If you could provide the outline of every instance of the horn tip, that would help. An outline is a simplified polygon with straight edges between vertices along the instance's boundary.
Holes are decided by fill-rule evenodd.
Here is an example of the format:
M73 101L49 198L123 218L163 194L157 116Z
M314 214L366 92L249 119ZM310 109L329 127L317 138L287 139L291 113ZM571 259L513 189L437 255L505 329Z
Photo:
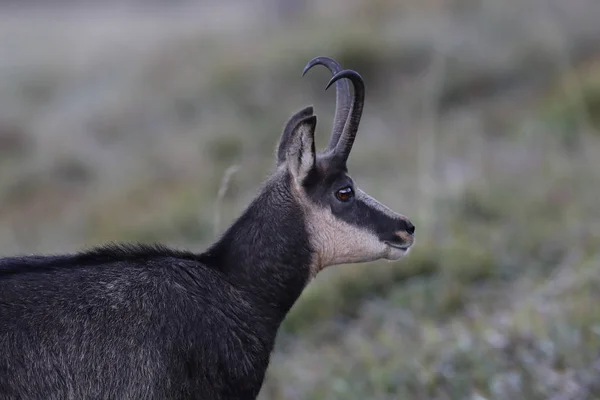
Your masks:
M306 65L303 70L301 76L304 77L308 71L312 68L312 65L310 63Z
M325 90L328 90L330 86L334 83L335 83L335 80L333 80L333 77L328 83L325 88Z
M312 68L316 65L321 63L321 56L317 57L316 57L309 61L305 66L302 72L302 76L306 76L304 75Z
M358 72L355 71L350 69L346 69L339 72L334 75L330 80L326 88L326 90L334 83L339 80L345 78L349 79L354 83L361 83L362 85L363 80L361 76Z
M302 75L303 76L312 68L317 65L321 65L326 66L333 74L337 71L341 70L340 64L331 57L323 56L317 56L311 60L307 63L303 70Z

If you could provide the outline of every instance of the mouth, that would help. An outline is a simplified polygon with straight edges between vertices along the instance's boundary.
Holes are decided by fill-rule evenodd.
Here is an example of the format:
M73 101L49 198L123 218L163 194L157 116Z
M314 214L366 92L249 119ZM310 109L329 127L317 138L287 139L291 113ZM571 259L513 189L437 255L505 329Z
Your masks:
M383 242L390 247L401 250L406 251L412 246L409 244L400 244L394 243L387 241Z

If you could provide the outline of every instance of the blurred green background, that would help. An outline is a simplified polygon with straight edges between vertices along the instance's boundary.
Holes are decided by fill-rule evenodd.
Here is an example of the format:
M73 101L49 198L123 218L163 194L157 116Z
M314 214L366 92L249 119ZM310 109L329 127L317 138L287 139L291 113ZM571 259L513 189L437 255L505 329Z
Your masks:
M333 115L334 91L323 91L330 74L320 66L301 79L302 68L313 56L328 55L362 74L368 86L364 118L348 165L359 187L412 220L417 225L417 244L406 260L331 267L311 283L285 321L260 399L554 399L600 399L600 208L600 78L600 1L592 0L282 0L34 2L0 2L0 247L2 255L69 252L109 241L161 242L200 252L243 210L273 166L275 145L289 115L312 103L319 118L317 142L326 145Z

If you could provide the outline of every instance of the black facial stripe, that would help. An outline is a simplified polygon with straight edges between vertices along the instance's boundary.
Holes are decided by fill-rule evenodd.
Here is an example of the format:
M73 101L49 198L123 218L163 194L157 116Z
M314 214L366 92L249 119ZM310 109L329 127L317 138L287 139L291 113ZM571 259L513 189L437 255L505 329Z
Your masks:
M362 199L357 197L352 200L351 204L344 204L340 207L332 206L332 211L335 216L348 223L363 229L367 229L379 236L383 240L392 240L387 235L393 235L395 231L400 230L401 221L391 217L386 213L378 209L371 206Z
M329 171L326 172L319 168L315 168L310 181L305 184L305 188L309 197L317 204L328 207L333 198L338 201L340 200L335 199L334 194L337 191L347 186L354 187L352 180L342 171L337 171L333 173Z
M328 164L326 160L319 159L317 165L304 181L304 189L311 201L317 205L331 210L334 216L352 225L372 232L382 241L388 241L397 242L399 239L395 232L406 230L406 223L399 217L395 217L384 210L375 207L362 197L350 177L344 169L334 164ZM336 196L337 191L348 186L352 187L356 195L347 202L340 201Z

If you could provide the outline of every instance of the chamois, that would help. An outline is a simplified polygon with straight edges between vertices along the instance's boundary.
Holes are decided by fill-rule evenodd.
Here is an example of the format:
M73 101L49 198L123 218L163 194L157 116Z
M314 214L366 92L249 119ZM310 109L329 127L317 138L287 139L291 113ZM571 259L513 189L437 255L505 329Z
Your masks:
M0 259L0 398L4 400L105 399L185 400L255 399L260 391L280 324L309 281L322 269L331 265L384 259L395 260L405 255L413 245L415 228L405 216L393 212L357 188L348 173L346 164L362 115L365 89L361 76L353 70L344 70L330 57L317 57L308 63L302 75L315 65L325 65L333 75L327 87L336 84L336 111L330 143L324 151L316 153L314 136L317 119L310 106L295 113L284 127L276 153L275 170L240 217L204 253L196 254L156 245L110 245L70 255L9 257Z

